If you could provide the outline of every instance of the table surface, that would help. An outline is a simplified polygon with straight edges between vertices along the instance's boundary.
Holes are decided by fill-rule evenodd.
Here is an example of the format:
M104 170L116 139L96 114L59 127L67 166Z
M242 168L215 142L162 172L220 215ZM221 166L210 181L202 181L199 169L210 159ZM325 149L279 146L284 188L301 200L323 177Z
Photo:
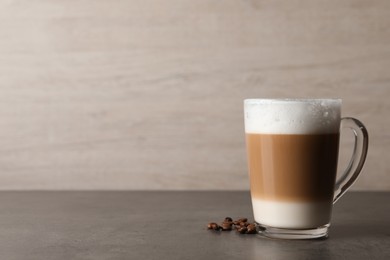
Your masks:
M47 192L41 191L19 192L3 191L0 196L0 250L2 259L194 259L373 259L390 259L390 193L382 192L349 192L335 205L329 239L322 240L302 240L292 241L267 239L254 235L241 235L234 232L215 232L206 230L206 224L211 221L221 221L225 216L238 217L248 217L253 221L249 192L185 192L107 191Z

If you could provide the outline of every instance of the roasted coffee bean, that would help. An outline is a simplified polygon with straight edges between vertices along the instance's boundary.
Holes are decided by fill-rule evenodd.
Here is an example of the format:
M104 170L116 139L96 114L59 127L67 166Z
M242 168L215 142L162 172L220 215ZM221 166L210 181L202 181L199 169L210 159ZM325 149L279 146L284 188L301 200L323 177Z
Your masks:
M249 223L247 218L242 218L233 221L233 219L229 217L226 217L221 225L216 224L218 223L212 222L208 223L207 228L213 230L218 231L222 230L223 231L230 231L234 228L241 234L255 234L258 232L254 223Z
M217 224L213 222L209 222L211 223L208 223L207 228L210 229L214 229Z
M247 230L246 234L257 234L257 233L256 229L251 229L253 230Z
M216 223L213 227L213 231L214 230L218 231L221 230L221 226L220 226L217 224Z
M255 228L255 224L250 224L246 227L249 229L251 229L249 228L253 229Z
M223 231L228 231L232 230L232 224L228 222L223 222L221 226Z
M238 229L236 230L241 234L245 234L247 232L247 228L245 227L241 227Z
M233 222L232 218L228 217L226 217L224 221L225 222Z
M249 223L247 222L241 222L238 224L242 227L245 227L249 225Z
M221 229L221 228L217 223L211 222L213 223L209 223L207 226L208 229L212 229L217 231Z
M247 234L253 234L257 233L256 228L257 227L253 224L249 224L247 227Z

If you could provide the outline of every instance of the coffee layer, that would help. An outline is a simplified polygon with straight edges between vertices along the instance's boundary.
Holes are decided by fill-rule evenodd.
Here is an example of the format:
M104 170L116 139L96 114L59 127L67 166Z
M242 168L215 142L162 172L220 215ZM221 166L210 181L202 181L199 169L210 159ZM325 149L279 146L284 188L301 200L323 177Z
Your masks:
M295 135L263 134L248 134L247 132L246 137L248 157L248 163L252 198L271 201L299 202L322 201L332 201L333 195L337 167L339 138L339 133L325 134Z

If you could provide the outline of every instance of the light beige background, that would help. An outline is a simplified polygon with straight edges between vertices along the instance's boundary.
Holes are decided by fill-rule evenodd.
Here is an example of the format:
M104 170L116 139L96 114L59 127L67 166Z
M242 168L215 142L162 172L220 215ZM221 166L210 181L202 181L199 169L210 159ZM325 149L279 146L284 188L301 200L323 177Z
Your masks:
M339 97L344 99L343 114L360 118L368 127L370 134L370 150L364 173L353 188L363 190L389 190L390 108L390 1L384 0L315 1L185 0L72 1L58 0L3 0L0 4L0 189L248 189L243 126L242 99L249 97ZM346 159L350 141L344 141L342 161Z

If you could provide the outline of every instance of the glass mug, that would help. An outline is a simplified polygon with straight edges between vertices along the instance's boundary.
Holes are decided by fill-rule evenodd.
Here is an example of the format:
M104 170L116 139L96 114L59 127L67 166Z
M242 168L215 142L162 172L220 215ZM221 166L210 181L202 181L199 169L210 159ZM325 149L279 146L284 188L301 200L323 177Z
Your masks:
M361 122L353 118L340 118L342 100L338 99L245 99L244 104L246 141L251 192L252 205L258 233L266 237L286 239L310 239L327 237L329 228L333 204L344 194L357 178L360 173L366 158L368 146L368 132ZM336 180L339 144L340 128L349 128L354 132L355 142L352 158L347 168L340 178Z

